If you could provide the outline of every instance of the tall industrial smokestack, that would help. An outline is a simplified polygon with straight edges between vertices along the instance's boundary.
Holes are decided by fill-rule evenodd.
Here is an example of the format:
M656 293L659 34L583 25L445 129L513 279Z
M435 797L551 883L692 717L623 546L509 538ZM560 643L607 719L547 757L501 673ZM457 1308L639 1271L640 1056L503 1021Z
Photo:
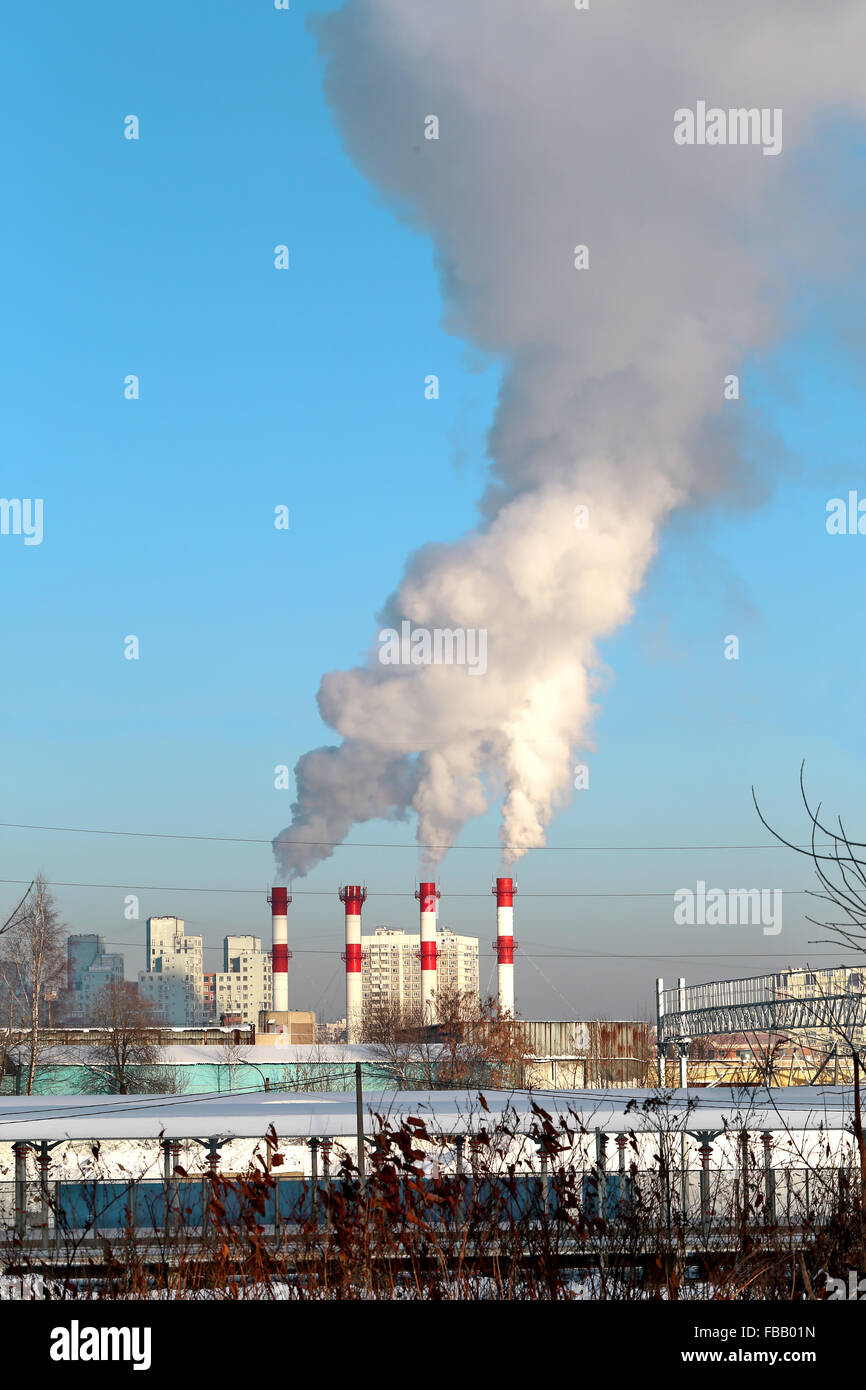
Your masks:
M272 965L273 987L273 1012L288 1012L288 962L289 956L287 944L287 906L292 900L286 887L273 887L269 896L272 912Z
M352 1043L360 1042L362 1015L362 961L361 938L361 907L367 896L367 889L357 885L350 885L339 888L339 897L345 906L345 932L346 948L342 957L346 965L346 998L347 1042Z
M420 903L420 950L422 1023L428 1026L436 1021L434 996L437 986L436 900L441 896L434 882L422 882L414 894Z
M498 966L498 1004L501 1015L514 1016L514 953L515 947L513 935L513 896L518 891L511 878L497 878L495 886L492 890L497 900L497 939L494 944L497 952Z

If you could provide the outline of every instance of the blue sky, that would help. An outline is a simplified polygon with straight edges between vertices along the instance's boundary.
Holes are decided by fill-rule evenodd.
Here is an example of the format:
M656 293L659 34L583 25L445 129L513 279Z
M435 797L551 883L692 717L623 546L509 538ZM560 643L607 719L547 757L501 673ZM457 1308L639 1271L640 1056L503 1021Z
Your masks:
M274 790L274 767L329 739L313 698L323 671L355 663L369 645L377 611L416 545L457 536L475 521L499 370L440 329L441 302L430 242L406 229L345 158L320 91L320 69L304 20L322 4L275 12L266 1L110 8L90 2L13 13L2 67L3 183L11 196L2 228L6 327L2 346L3 496L45 498L45 541L38 547L0 536L4 742L0 819L9 822L253 838L249 845L0 830L0 907L39 869L53 882L117 886L56 889L71 929L100 931L140 969L146 914L175 912L206 937L214 964L226 930L268 933L269 838L288 821L292 792ZM596 726L589 787L552 826L551 846L758 845L766 840L750 805L751 782L784 828L803 838L795 777L804 756L816 795L864 831L863 649L858 621L866 538L826 535L825 501L865 485L861 364L840 348L831 304L819 303L770 360L741 364L744 409L785 443L784 459L761 506L681 515L670 528L632 623L604 647L611 674ZM669 893L700 878L725 886L808 887L808 865L781 851L568 852L534 852L518 866L518 1005L526 1016L632 1015L650 1009L655 974L705 979L818 958L802 895L787 897L781 937L744 927L738 940L672 924ZM367 922L415 928L413 827L371 824L354 838L406 845L403 849L344 847L300 885L290 915L290 1003L334 1018L342 1010L340 881L367 881ZM492 983L490 882L499 858L494 848L454 850L442 866L442 922L482 938L482 986ZM462 844L494 846L498 820L494 812L466 829ZM143 884L140 922L124 921L123 896ZM273 270L275 244L290 245L291 270ZM441 399L424 400L426 373L441 376ZM290 507L290 531L273 530L273 507ZM141 660L123 660L124 636L140 637ZM726 634L740 636L740 661L723 660ZM126 114L140 116L140 141L122 138ZM141 399L124 400L126 374L140 376Z

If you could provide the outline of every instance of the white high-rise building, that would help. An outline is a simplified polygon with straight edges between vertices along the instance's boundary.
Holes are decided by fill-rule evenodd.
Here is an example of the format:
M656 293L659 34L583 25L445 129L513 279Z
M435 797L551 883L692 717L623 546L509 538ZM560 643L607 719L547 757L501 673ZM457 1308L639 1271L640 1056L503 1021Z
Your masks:
M249 935L224 937L224 970L214 974L214 1002L216 1023L224 1014L241 1015L245 1024L258 1022L259 1012L273 1009L273 983L271 951L262 951L262 939Z
M420 945L418 935L378 925L373 934L362 936L362 1000L365 1013L375 1013L377 1008L386 1005L420 1013L421 997ZM437 933L437 991L479 994L478 939L455 934L450 928L441 928Z
M150 1000L166 1026L201 1026L206 1022L205 1015L203 981L203 941L201 936L185 936L184 921L175 917L150 917L146 924L146 970L138 973L140 995Z

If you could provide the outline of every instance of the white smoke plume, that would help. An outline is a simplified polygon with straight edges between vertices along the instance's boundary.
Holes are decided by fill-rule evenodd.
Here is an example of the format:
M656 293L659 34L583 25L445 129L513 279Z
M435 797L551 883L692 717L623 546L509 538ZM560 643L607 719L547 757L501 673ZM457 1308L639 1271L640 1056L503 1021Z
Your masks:
M280 871L303 876L360 822L377 817L417 817L417 837L435 863L466 822L502 797L502 846L506 862L543 843L551 817L569 796L575 751L586 745L591 725L598 641L627 620L672 511L719 495L748 496L755 482L737 447L746 399L724 402L723 378L739 372L783 330L794 288L845 269L855 238L833 207L822 123L841 113L862 116L866 7L858 0L730 0L710 7L691 0L592 0L588 11L559 0L353 0L315 24L325 67L326 93L352 160L392 201L397 214L434 238L448 330L504 362L504 381L489 441L491 473L476 529L455 544L428 546L412 556L378 626L487 629L488 672L474 678L461 666L382 666L376 628L365 666L324 675L318 697L322 716L343 741L300 758L292 823L273 842ZM783 149L767 156L759 146L675 145L674 112L701 101L710 106L782 109ZM424 139L425 117L439 118L439 140ZM589 269L574 268L575 246L589 247ZM578 505L590 510L587 530L574 527Z

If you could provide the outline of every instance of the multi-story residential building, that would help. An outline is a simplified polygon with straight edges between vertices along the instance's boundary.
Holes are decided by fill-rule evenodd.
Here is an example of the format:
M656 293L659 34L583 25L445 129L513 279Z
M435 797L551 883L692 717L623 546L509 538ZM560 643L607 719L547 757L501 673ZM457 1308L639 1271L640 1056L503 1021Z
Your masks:
M316 1031L316 1042L328 1044L338 1044L346 1041L347 1025L346 1017L341 1019L318 1024Z
M105 939L97 934L74 934L67 937L67 982L69 990L80 991L82 977L98 956L105 954Z
M362 1000L365 1014L385 1006L408 1011L421 1011L420 949L418 936L378 925L372 935L362 936ZM457 935L448 927L437 931L437 990L479 994L478 956L478 939Z
M113 981L124 979L124 959L122 954L105 952L105 939L95 934L71 935L67 940L67 990L62 1012L69 1024L78 1023L84 1026L88 1023L94 1000L101 990Z
M203 1004L205 1017L208 1023L213 1023L216 1019L216 972L203 972Z
M114 982L124 980L124 956L119 953L103 953L96 957L94 961L82 977L81 994L85 1024L89 1022L93 1004L100 992Z
M224 938L224 969L209 977L207 992L211 1013L207 1017L213 1022L256 1024L260 1013L273 1007L272 961L270 952L262 950L261 938L249 935L231 935Z
M207 1021L204 1012L203 941L201 936L186 936L183 920L175 917L150 917L146 924L146 970L139 973L139 990L143 997L150 1000L163 1023L170 1026L201 1026Z

